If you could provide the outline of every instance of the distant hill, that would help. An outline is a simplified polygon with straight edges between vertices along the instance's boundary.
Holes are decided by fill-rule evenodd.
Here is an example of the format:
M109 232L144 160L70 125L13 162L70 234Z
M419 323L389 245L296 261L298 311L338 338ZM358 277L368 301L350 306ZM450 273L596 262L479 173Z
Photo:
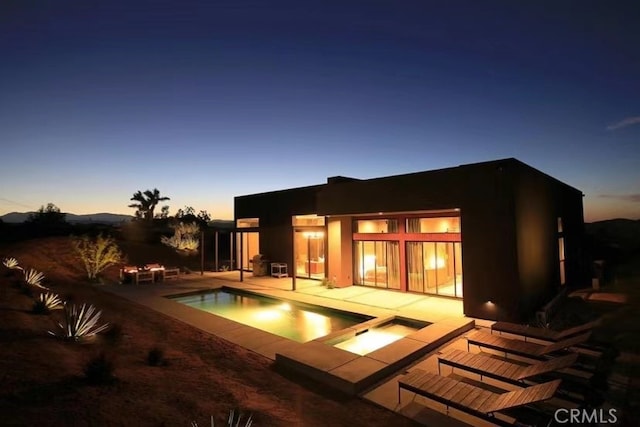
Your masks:
M70 213L66 213L66 220L70 223L94 223L111 224L129 221L133 218L131 215L116 214L108 213L101 213L78 215ZM29 216L36 212L27 212L23 213L13 212L0 216L1 220L6 223L21 223L27 220Z
M620 219L611 219L585 224L586 233L593 239L596 244L602 245L624 251L635 251L640 250L640 220Z

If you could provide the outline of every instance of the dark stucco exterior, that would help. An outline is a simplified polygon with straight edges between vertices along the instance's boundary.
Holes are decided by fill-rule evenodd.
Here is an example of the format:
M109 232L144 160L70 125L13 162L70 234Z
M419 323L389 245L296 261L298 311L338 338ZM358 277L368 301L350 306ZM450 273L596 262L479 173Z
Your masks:
M292 215L313 214L331 217L378 213L383 215L404 212L459 209L461 226L464 311L467 316L496 320L523 320L556 294L560 287L558 232L558 218L562 218L562 236L565 242L566 286L580 286L589 282L583 254L583 209L581 192L515 159L505 159L430 171L364 180L341 178L330 179L327 184L239 197L235 197L235 218L260 218L260 252L272 259L292 259L293 239Z

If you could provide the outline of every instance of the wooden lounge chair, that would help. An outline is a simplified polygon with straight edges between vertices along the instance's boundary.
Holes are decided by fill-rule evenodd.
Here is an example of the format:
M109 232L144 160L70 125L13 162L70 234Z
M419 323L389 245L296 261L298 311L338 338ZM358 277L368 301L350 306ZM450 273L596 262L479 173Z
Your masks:
M415 369L398 380L398 401L400 405L402 388L446 405L447 410L451 407L469 413L485 417L492 416L496 412L550 399L559 387L561 380L555 380L509 392L497 393L450 378L430 373L420 369Z
M545 328L531 327L531 326L507 322L496 322L491 327L491 332L495 331L518 335L524 337L525 341L529 338L531 338L555 342L589 331L598 325L599 321L593 321L560 331L557 331Z
M512 354L528 358L543 360L552 353L567 349L587 341L592 333L589 332L557 342L545 345L514 339L510 339L497 335L495 335L481 331L476 331L466 337L468 350L470 345L475 345L503 352L506 354Z
M574 353L524 366L523 365L495 358L485 354L476 354L454 349L453 351L438 356L438 368L440 373L440 364L444 364L456 368L462 369L480 375L481 379L485 376L506 382L521 385L526 380L539 375L545 374L572 366L577 360L578 354Z
M558 390L558 396L569 401L580 404L584 402L584 397L588 390L587 384L577 381L564 373L558 371L572 366L577 362L578 354L574 353L528 365L519 364L495 358L485 354L476 354L458 350L454 350L445 354L438 356L438 370L440 374L440 363L480 375L481 382L484 376L508 383L523 386L551 378L556 379L561 376L563 380L563 386L567 386L567 390ZM538 377L536 381L532 379Z

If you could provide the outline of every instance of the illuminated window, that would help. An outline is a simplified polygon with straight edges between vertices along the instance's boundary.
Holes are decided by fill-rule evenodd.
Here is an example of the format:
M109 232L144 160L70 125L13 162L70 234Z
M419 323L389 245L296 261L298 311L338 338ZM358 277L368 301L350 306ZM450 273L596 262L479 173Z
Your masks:
M407 233L460 233L460 217L436 217L434 218L407 218Z
M398 219L373 219L371 220L357 220L354 227L356 233L398 233Z
M561 217L558 217L557 220L557 231L558 233L562 233L563 231L563 222Z
M236 227L239 228L254 228L259 227L259 218L248 218L244 219L238 219L236 222Z
M325 216L318 216L314 214L312 215L294 215L292 218L292 226L325 226Z
M559 252L560 280L560 284L563 285L566 283L565 268L565 250L564 239L565 238L561 237L558 240Z

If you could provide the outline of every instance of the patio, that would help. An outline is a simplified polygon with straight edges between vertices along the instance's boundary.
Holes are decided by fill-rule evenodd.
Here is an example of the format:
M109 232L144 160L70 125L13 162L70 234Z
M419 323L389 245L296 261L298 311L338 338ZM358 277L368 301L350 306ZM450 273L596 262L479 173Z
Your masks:
M105 289L258 353L273 360L279 357L287 367L298 366L297 372L306 374L313 373L312 377L347 393L357 393L361 398L429 425L465 425L460 419L448 417L428 405L416 405L419 400L406 399L400 408L397 404L397 376L414 364L430 366L435 354L442 346L457 342L459 335L474 326L474 319L465 318L462 312L462 301L425 295L411 294L357 286L328 289L315 280L297 279L297 291L291 291L291 278L253 277L245 272L242 283L238 271L182 275L178 281L135 286L125 285L108 285ZM409 336L368 356L358 356L316 341L302 344L176 303L164 297L171 295L218 288L222 286L244 290L278 298L379 317L401 316L433 323L413 336ZM479 325L492 322L478 321Z

